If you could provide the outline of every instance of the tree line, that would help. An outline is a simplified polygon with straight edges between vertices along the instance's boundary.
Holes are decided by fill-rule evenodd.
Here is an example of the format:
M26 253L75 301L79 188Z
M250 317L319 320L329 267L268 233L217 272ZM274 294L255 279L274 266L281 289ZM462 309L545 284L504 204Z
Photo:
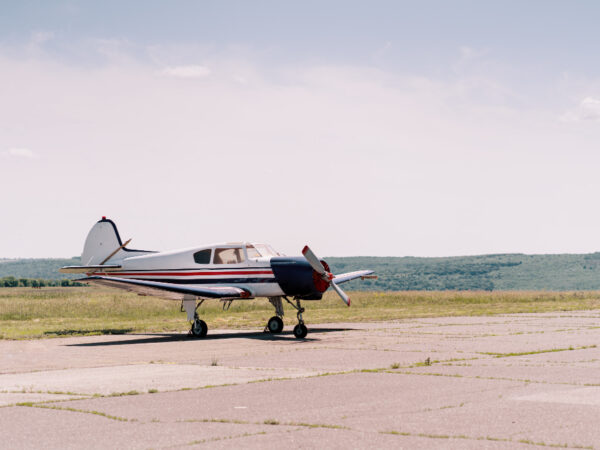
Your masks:
M68 279L49 279L27 278L17 278L13 276L8 276L0 278L0 287L32 287L37 288L55 286L71 287L72 286L86 286L85 284Z

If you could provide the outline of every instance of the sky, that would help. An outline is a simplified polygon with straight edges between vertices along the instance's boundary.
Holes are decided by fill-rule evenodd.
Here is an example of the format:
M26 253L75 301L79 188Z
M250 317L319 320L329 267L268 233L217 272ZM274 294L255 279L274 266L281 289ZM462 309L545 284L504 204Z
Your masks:
M104 215L115 221L124 240L132 237L131 248L165 250L226 241L265 241L286 254L298 254L306 243L320 256L442 256L496 253L586 253L600 250L599 226L600 160L600 3L593 1L362 1L0 1L0 257L66 257L80 255L89 228Z

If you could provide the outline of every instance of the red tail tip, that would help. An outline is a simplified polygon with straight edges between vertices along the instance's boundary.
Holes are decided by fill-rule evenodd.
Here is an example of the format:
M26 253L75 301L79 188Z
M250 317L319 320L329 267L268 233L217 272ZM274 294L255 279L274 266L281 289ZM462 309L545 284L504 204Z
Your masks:
M305 245L302 251L303 256L309 249L307 245Z
M349 297L348 300L347 306L350 307L351 301Z

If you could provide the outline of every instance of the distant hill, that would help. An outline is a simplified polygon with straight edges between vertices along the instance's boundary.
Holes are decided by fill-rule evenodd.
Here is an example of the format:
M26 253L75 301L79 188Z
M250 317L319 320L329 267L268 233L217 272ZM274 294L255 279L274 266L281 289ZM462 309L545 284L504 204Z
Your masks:
M361 268L373 269L380 278L376 280L366 280L346 285L349 289L380 290L600 290L600 253L586 254L535 255L515 254L504 254L473 256L428 258L414 257L378 257L326 258L334 273L357 270Z
M380 278L376 280L353 281L343 286L348 289L373 290L600 290L600 252L588 254L531 255L519 254L503 254L472 256L428 258L414 257L331 257L325 258L334 273L346 272L361 269L373 269ZM14 260L0 259L0 277L57 279L78 277L78 275L67 275L58 273L58 268L65 265L75 265L80 263L79 258L69 259L24 259Z

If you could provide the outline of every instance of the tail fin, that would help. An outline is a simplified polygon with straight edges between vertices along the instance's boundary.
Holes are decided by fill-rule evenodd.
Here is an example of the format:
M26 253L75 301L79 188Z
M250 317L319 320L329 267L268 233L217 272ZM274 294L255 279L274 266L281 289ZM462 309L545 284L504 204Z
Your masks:
M136 253L143 254L148 253L148 251L140 250L132 250L123 248L118 250L123 244L116 226L112 220L103 218L95 224L90 231L86 239L81 257L81 261L82 265L86 266L103 264L108 257L112 260L116 260L131 256L137 256Z

